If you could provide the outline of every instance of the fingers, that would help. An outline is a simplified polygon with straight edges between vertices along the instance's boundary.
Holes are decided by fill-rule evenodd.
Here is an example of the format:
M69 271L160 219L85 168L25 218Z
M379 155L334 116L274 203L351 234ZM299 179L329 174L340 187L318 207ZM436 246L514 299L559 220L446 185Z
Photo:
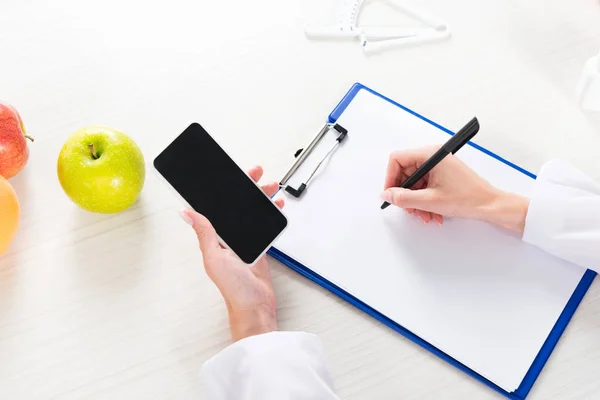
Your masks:
M430 146L417 149L398 151L391 153L389 160L384 187L385 190L391 187L397 187L413 173L421 165L432 155L438 150L439 146Z
M196 233L201 251L204 257L208 257L221 249L216 232L207 218L191 209L181 212L181 218L187 223L192 226Z
M263 191L268 197L272 197L279 189L279 184L276 182L272 182L260 187ZM257 182L262 178L263 174L263 170L261 166L256 166L248 171L249 176L256 182ZM274 203L280 208L284 208L284 199L278 199Z
M401 184L401 180L403 176L403 168L401 164L395 159L393 152L389 159L388 164L384 186L384 191L391 187L396 187Z
M279 189L279 185L277 182L273 182L262 186L263 191L268 197L272 197ZM280 208L283 208L285 203L283 198L278 198L280 199L275 200L275 204Z
M415 210L415 214L422 219L425 224L429 223L431 221L432 217L431 213L429 212L424 211L420 210Z
M426 176L417 182L411 189L416 190L424 189L424 188L428 187L429 183L428 175L426 175Z
M255 166L248 171L249 176L256 182L257 182L262 178L263 174L263 170L261 166Z
M279 184L276 182L271 182L260 187L268 197L272 197L279 189ZM248 171L248 173L253 180L257 182L262 178L263 174L263 170L261 166L256 166Z
M279 188L279 184L276 182L272 182L270 183L262 186L262 188L263 192L269 197L271 197L276 193Z
M424 223L433 222L440 226L444 224L444 218L442 215L435 213L412 209L413 208L409 208L405 209L406 214L415 215L422 219Z
M413 190L400 188L389 188L382 193L382 200L402 208L428 211L431 202L433 201L434 193L432 189Z

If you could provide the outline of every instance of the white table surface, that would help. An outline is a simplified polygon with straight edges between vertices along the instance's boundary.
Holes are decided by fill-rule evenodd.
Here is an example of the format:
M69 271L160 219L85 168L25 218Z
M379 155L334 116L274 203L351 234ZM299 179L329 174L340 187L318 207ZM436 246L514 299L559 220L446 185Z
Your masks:
M475 114L483 124L477 142L534 172L551 157L561 156L600 180L600 115L581 112L575 103L574 90L585 61L600 49L600 4L597 0L459 1L423 0L424 7L451 24L451 40L365 57L356 41L312 42L303 35L303 24L326 14L332 0L194 1L189 0L149 1L3 0L0 4L0 98L19 108L29 133L36 138L26 170L12 180L22 204L22 225L14 244L0 260L0 399L204 399L203 387L197 375L202 363L230 343L225 309L219 293L206 276L193 232L178 219L179 204L149 170L141 201L121 215L96 215L79 210L62 192L56 176L56 156L67 137L78 128L92 124L110 125L131 135L142 148L148 163L167 141L194 120L204 124L244 168L261 163L268 179L279 179L289 165L294 151L311 138L342 95L358 80L454 130ZM501 399L499 395L273 260L272 263L281 329L315 332L323 341L339 395L345 399ZM600 399L600 285L594 283L532 391L530 399ZM363 23L394 22L398 18L377 2L365 9Z

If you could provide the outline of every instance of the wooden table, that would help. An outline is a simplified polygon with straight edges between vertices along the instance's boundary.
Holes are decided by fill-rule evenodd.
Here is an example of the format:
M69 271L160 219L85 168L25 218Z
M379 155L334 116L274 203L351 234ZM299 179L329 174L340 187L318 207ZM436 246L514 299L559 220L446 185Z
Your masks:
M194 234L178 217L179 204L149 170L142 197L134 207L118 215L96 215L78 209L61 190L56 173L57 154L68 136L82 126L101 123L127 132L141 146L148 164L164 144L192 121L202 122L244 168L261 163L268 179L279 179L289 166L293 152L312 137L334 105L357 80L454 130L475 114L483 124L477 142L536 173L549 158L561 156L600 180L600 115L581 112L573 95L584 62L600 49L600 5L597 0L461 1L423 0L422 6L450 23L452 39L442 42L395 50L375 56L364 56L357 41L310 41L303 35L303 23L325 16L331 1L219 1L193 0L147 1L5 0L0 5L0 98L18 107L30 134L36 138L26 170L12 180L22 204L22 225L14 244L0 260L0 399L205 399L198 371L203 362L230 344L225 309L220 295L205 274ZM281 329L315 332L323 341L340 397L347 399L501 399L499 395L276 262L272 261ZM593 284L531 394L530 399L588 399L600 397L600 285ZM383 4L376 2L364 11L364 23L398 21Z

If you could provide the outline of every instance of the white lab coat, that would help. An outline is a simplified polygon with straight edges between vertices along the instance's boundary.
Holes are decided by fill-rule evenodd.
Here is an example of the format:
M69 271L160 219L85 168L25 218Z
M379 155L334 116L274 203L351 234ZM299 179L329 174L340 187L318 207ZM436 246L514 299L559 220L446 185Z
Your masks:
M210 400L306 400L311 399L327 400L338 399L327 367L321 343L316 335L300 332L274 332L247 338L233 344L206 362L201 371ZM527 216L523 240L556 256L596 271L600 270L600 185L565 162L553 161L544 166L536 181Z

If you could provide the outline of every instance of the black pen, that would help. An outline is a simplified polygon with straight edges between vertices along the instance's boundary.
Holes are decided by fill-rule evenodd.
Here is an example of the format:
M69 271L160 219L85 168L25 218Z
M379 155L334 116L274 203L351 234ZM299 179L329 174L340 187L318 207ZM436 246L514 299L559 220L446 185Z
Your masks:
M478 133L480 126L476 117L474 117L458 132L454 135L435 153L424 163L399 187L409 189L414 185L436 166L441 161L448 155L456 153L461 148ZM391 203L385 202L381 205L381 209L387 208Z

